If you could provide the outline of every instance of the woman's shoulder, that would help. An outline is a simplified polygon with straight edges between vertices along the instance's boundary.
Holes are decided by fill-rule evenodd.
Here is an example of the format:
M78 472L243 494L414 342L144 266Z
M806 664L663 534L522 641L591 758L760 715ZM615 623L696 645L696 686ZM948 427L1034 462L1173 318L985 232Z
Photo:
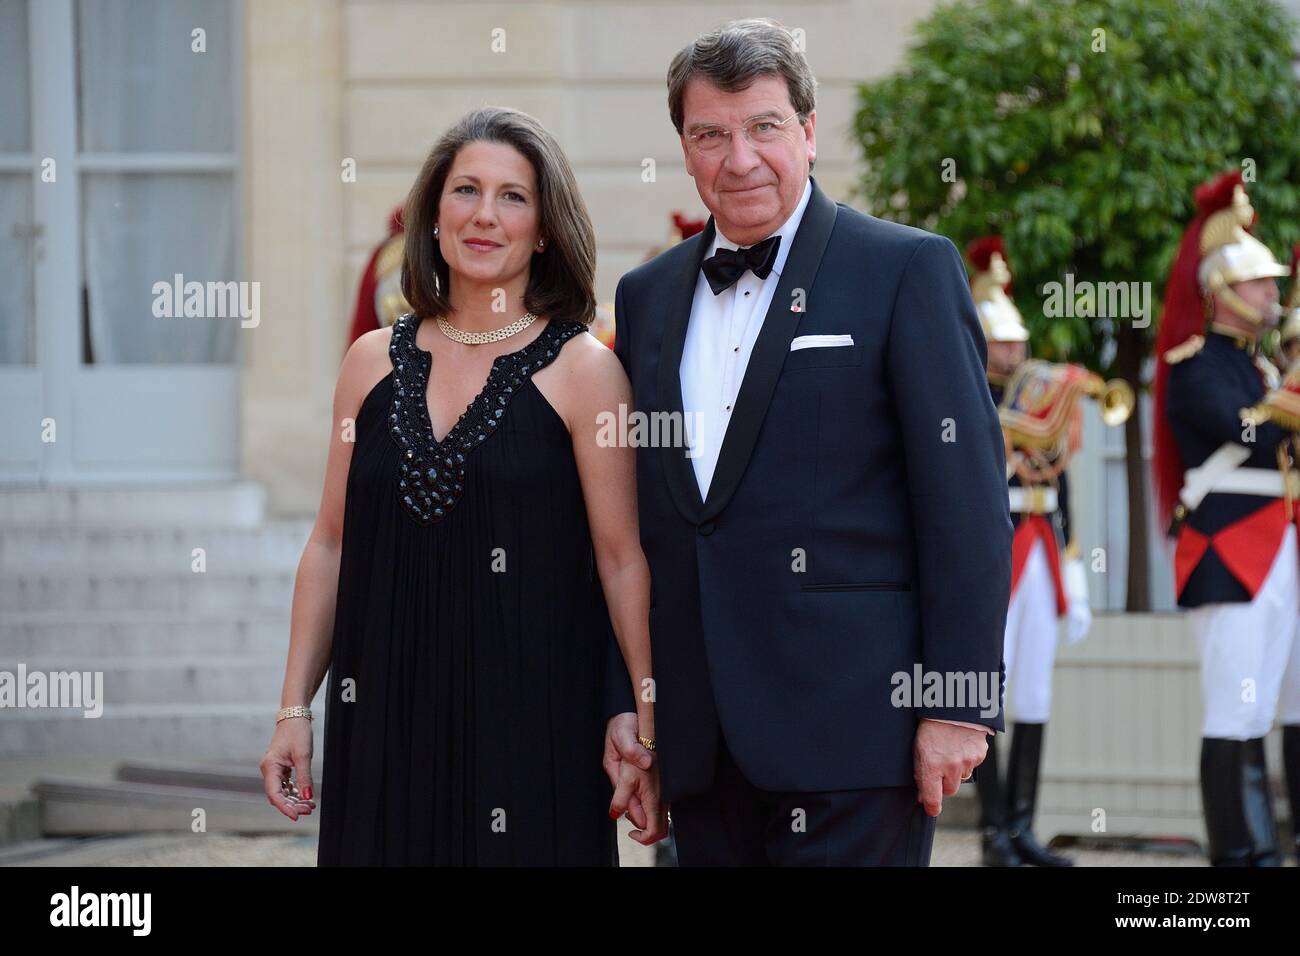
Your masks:
M595 420L596 413L630 401L630 386L618 357L584 326L577 330L565 330L569 337L562 345L548 375L544 375L541 387L573 431L575 423Z
M391 371L390 346L393 328L389 326L366 332L355 340L346 351L339 373L336 391L339 404L354 414L360 407L365 398Z
M557 364L562 364L568 373L584 378L605 378L616 370L621 372L621 364L615 354L590 332L590 328L582 323L560 323L555 331L563 338L557 358Z

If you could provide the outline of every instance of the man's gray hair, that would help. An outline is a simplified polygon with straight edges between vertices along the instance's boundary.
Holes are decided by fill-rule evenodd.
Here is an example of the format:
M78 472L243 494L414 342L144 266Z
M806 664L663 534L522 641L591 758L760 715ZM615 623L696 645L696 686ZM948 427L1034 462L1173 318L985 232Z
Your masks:
M803 124L815 107L816 81L802 52L797 49L792 35L778 22L764 17L732 21L698 38L679 52L672 61L667 74L668 98L671 119L679 135L684 132L684 95L689 80L697 76L705 79L723 91L736 92L746 89L760 76L775 75L785 79L792 105Z

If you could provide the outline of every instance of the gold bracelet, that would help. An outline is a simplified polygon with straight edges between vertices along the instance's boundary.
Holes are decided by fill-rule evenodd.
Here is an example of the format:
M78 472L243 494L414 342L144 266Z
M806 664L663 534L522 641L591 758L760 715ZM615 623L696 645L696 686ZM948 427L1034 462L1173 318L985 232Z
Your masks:
M638 735L638 741L649 751L654 752L656 748L655 740L654 739Z
M310 722L313 718L310 708L302 705L294 705L280 709L276 715L276 723L288 718L295 717L306 717Z

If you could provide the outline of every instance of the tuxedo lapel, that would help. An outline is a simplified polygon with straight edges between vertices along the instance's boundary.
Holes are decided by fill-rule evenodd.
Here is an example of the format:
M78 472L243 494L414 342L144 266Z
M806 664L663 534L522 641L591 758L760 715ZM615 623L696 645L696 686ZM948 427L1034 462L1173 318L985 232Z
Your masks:
M683 423L679 434L686 435L680 374L680 366L702 260L713 242L715 226L711 217L704 230L686 242L694 242L695 246L676 272L668 276L663 295L665 322L658 366L657 392L660 409L672 413L673 419ZM703 505L692 462L686 455L687 448L665 444L661 448L666 479L673 499L680 512L690 521L697 522Z
M811 194L746 369L703 508L698 514L701 521L715 517L732 497L748 463L802 314L792 311L794 289L803 289L805 302L809 294L836 218L837 206L814 182ZM670 366L678 410L681 406L680 381L677 374L685 331L684 318ZM698 487L691 474L690 486L698 498ZM685 318L689 318L689 295ZM661 363L661 384L664 367Z

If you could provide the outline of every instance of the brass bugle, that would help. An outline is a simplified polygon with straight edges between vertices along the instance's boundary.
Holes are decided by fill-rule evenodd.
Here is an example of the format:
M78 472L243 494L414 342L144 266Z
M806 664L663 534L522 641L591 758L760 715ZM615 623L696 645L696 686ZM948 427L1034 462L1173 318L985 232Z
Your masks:
M1243 421L1259 425L1276 420L1273 410L1267 403L1261 403L1254 406L1239 408L1239 416Z
M1289 432L1300 432L1300 413L1291 407L1286 407L1270 393L1263 401L1248 408L1242 408L1239 413L1243 420L1258 426L1270 421Z
M1288 431L1300 432L1300 366L1289 371L1285 376L1281 385L1267 393L1261 402L1251 407L1240 409L1240 414L1243 421L1250 421L1257 425L1272 421Z
M1107 426L1117 426L1124 423L1133 413L1136 403L1134 391L1127 381L1118 378L1105 381L1098 376L1091 375L1086 389L1087 394L1099 402L1102 419Z

